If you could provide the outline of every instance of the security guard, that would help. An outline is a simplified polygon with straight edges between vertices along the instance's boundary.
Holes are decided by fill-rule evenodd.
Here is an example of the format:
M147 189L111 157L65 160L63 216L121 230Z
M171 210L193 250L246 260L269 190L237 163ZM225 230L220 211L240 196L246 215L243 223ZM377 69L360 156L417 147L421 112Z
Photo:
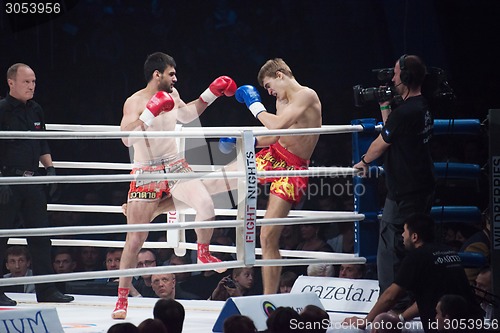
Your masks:
M18 63L11 66L7 72L7 80L9 87L9 95L4 99L0 101L0 131L40 131L45 130L43 111L40 105L32 100L35 91L36 79L34 71L26 64ZM45 186L40 184L31 185L0 185L0 228L8 229L15 228L16 218L21 218L22 225L27 228L48 227L47 200ZM48 145L45 140L31 139L0 139L0 177L22 176L29 177L38 175L39 161L45 167L47 175L56 175ZM51 262L51 243L49 237L28 237L27 241L32 260L32 269L35 275L54 274ZM38 302L71 302L74 298L58 291L53 283L36 284L36 294ZM15 306L17 302L4 295L5 290L0 289L0 306ZM0 238L0 258L5 258L8 238Z

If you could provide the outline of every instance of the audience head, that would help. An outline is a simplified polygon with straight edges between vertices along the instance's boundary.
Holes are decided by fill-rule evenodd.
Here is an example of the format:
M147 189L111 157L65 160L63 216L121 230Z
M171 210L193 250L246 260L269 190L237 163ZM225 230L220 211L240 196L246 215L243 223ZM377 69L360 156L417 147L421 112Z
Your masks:
M100 248L89 246L84 246L79 249L79 256L77 259L80 263L80 271L86 271L101 270L101 253Z
M253 268L249 267L245 267L241 268L237 268L233 269L232 275L232 279L240 285L243 289L247 289L247 290L253 287L254 281L254 273Z
M71 273L75 271L77 263L74 259L73 254L74 256L72 249L67 247L58 247L55 252L52 263L55 273L59 274L64 273Z
M168 333L181 333L183 328L183 324L185 317L185 312L184 308L182 304L173 299L161 299L156 302L153 311L153 315L155 319L161 320L167 329Z
M268 330L266 331L269 333L296 333L301 331L296 328L303 326L300 324L302 321L301 317L292 307L278 307L271 313L266 322Z
M249 317L242 315L232 315L224 320L223 329L223 333L256 333L257 330L253 321Z
M362 279L364 277L366 269L366 265L364 264L341 264L340 267L339 277L342 278L358 279Z
M175 292L176 278L173 273L162 273L160 274L155 274L151 275L151 286L156 295L160 298L165 299L175 299Z
M334 276L334 266L330 264L312 264L307 267L307 275L310 276L318 276L329 277Z
M305 324L305 327L309 327L312 328L307 331L313 333L325 333L329 325L329 316L327 312L323 309L315 305L310 304L305 307L300 314L302 320Z
M459 295L448 294L442 296L438 302L436 306L436 318L435 316L438 331L445 331L445 324L446 320L452 321L463 318L463 319L468 318L467 313L467 304L466 299Z
M6 256L6 268L10 271L11 277L21 277L25 276L31 264L31 259L30 254L26 246L12 246L7 249Z
M285 271L281 274L280 281L279 292L282 293L290 293L295 282L297 278L297 274L291 271Z
M154 267L158 266L157 265L156 253L151 249L142 248L138 254L137 268ZM150 273L149 275L143 275L142 277L146 279L151 277Z
M178 256L174 254L172 254L169 261L169 265L183 265L190 264L192 263L189 254L187 254L183 256ZM182 282L189 278L191 276L191 272L185 272L181 273L176 273L176 279L178 283Z
M372 323L372 328L371 333L401 333L402 329L398 327L400 320L397 316L390 312L382 312L375 317Z
M405 221L404 225L403 240L405 248L409 250L420 246L425 243L431 243L434 239L434 221L429 215L423 214L413 214L412 216L408 217Z
M164 324L160 319L156 319L148 318L143 321L138 325L138 329L140 333L168 333L167 329Z
M123 323L118 323L111 326L107 331L107 333L140 333L139 329L134 324L127 322Z
M476 286L475 292L482 302L484 301L491 302L492 300L491 296L488 294L492 292L492 274L491 270L489 266L480 269L480 270L475 280L475 288Z
M123 250L124 249L118 248L110 248L106 251L105 262L106 270L118 270L120 266L121 257Z

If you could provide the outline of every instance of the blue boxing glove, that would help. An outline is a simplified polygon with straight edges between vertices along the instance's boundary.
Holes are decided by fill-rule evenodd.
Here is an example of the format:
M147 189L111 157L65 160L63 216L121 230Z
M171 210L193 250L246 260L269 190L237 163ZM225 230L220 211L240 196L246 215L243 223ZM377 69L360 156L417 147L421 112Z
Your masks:
M232 137L221 137L219 141L219 150L224 154L229 154L232 152L236 145L236 138Z
M248 108L256 118L257 118L260 113L266 111L265 108L261 102L261 98L259 93L256 88L250 85L245 85L240 87L236 90L235 97L237 101L241 103L245 103Z

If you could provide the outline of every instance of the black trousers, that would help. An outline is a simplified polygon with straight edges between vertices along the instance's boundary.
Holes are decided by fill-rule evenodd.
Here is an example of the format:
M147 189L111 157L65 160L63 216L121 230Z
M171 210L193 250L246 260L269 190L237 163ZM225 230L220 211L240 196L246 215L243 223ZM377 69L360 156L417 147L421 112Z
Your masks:
M47 199L45 185L36 184L34 185L9 185L13 193L8 203L4 204L0 204L0 228L5 229L10 229L22 227L27 228L35 228L48 227L49 223L47 209ZM31 256L31 266L34 275L54 274L51 257L51 244L50 237L42 236L44 237L27 237L28 249ZM53 283L35 284L36 295L42 295L47 292L51 292L55 286ZM0 257L2 261L5 260L8 238L2 236L1 230L0 233ZM20 216L22 220L22 226L16 225L16 217Z

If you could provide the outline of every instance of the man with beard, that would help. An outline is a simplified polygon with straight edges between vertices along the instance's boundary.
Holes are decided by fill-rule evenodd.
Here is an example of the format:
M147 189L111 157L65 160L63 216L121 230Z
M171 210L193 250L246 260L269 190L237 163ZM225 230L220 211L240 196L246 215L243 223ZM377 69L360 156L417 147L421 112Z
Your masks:
M174 86L177 81L175 60L170 56L159 51L147 57L144 67L144 73L147 84L145 88L136 92L125 101L120 127L122 131L144 131L144 137L122 137L125 146L133 148L133 168L131 173L136 175L193 172L186 161L180 156L175 138L147 138L147 131L174 131L177 121L188 123L198 118L212 102L222 95L233 96L237 88L235 83L229 76L222 76L215 79L199 98L189 103L185 103ZM210 195L202 183L200 179L182 180L137 180L130 183L126 212L128 224L147 224L156 216L155 212L162 201L169 201L168 210L175 210L185 206L192 207L196 212L195 221L213 220L215 215L214 205ZM136 268L137 256L148 234L147 232L128 232L120 264L120 269ZM119 277L118 300L112 315L113 319L124 319L127 313L128 299L132 277ZM213 263L221 261L209 254L209 245L213 229L196 229L198 247L197 258L199 263Z

